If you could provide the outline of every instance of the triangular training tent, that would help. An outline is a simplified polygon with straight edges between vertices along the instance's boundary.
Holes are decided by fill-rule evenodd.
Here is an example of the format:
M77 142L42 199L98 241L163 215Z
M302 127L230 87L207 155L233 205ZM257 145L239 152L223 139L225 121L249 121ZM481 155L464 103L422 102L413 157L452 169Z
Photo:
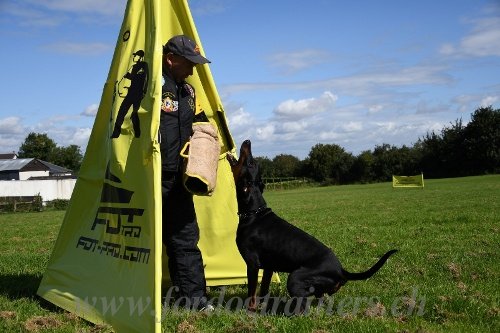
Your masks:
M49 301L92 322L109 324L118 332L161 332L161 294L162 278L169 277L162 263L161 216L161 158L157 139L161 98L161 79L162 46L172 35L187 34L202 48L201 43L186 0L129 0L95 121L76 185L49 262L37 293ZM199 106L217 128L221 150L218 166L216 189L212 196L194 197L200 231L200 248L203 255L207 286L246 283L246 267L236 247L235 238L238 219L234 183L229 165L224 155L235 152L235 146L227 126L223 108L208 65L197 65L194 75L187 80L195 87ZM121 110L122 116L127 110L126 116L120 120L121 132L117 138L110 138Z

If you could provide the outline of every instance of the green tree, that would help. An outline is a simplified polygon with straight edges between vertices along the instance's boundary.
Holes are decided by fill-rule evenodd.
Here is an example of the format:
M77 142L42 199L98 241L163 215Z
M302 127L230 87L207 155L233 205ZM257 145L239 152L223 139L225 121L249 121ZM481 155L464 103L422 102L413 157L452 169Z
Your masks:
M434 132L428 133L414 145L415 154L420 160L418 164L425 175L430 178L450 177L465 176L473 174L470 170L469 163L465 150L467 138L465 128L460 118L453 123L443 128L439 134Z
M373 152L373 163L372 167L374 175L376 181L389 181L394 173L393 162L393 158L391 152L393 148L391 145L384 143L381 145L376 145Z
M393 175L413 175L419 173L417 163L415 160L415 150L404 145L400 148L384 143L384 144L376 146L373 152L373 161L372 165L373 179L377 181L390 181Z
M440 136L434 132L427 133L425 137L419 139L414 147L420 157L419 164L421 169L424 174L424 177L433 178L441 177L442 174L444 174L443 169L444 162L443 157L443 151L444 145Z
M34 158L49 162L59 166L64 167L76 172L80 169L81 164L83 157L79 146L75 145L71 145L66 147L60 147L46 134L34 133L29 133L19 150L18 155L21 158Z
M80 147L76 145L72 145L65 147L56 147L54 148L50 157L50 162L57 165L61 166L74 171L75 172L79 171L83 157L80 150Z
M36 133L32 132L28 134L28 135L19 150L18 155L21 158L35 158L50 162L50 157L56 147L56 143L44 133L45 134Z
M281 154L274 157L272 161L273 165L273 169L275 170L275 176L280 177L292 177L297 176L300 169L300 159L292 155L285 154Z
M324 182L331 184L344 184L349 182L352 178L350 174L350 170L354 161L352 154L348 153L341 147L335 144L317 144L311 149L307 160L308 166L307 168L310 173L309 176L317 181Z
M403 146L397 149L397 160L399 161L399 165L402 175L416 175L421 173L422 171L419 165L419 158L418 151L414 148L403 145Z
M274 170L272 161L267 157L255 157L255 160L259 166L261 172L261 176L265 178L273 177L274 175Z
M490 172L500 172L500 109L494 109L490 106L477 109L472 115L470 121L464 130L464 136L465 138L463 147L468 163L467 163L470 170L470 174L480 174Z
M360 153L355 159L351 169L351 173L354 181L358 181L362 183L366 183L370 182L374 180L374 176L372 168L373 168L373 164L374 158L372 153L369 149Z
M442 146L441 150L442 158L442 176L447 177L467 176L469 173L466 166L467 163L466 158L466 154L464 154L465 134L465 127L462 122L462 119L458 119L448 127L443 127L441 134Z
M474 175L500 171L500 110L490 106L477 109L471 116L471 120L467 125L463 125L462 120L457 120L449 126L442 129L440 134L428 133L425 138L419 140L414 147L418 153L423 172L432 178L439 177L450 177Z

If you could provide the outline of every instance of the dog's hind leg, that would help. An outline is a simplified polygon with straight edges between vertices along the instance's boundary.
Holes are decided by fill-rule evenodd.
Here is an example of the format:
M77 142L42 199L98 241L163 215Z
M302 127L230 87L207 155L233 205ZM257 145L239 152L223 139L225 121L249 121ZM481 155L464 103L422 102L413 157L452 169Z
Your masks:
M291 297L295 297L297 301L297 305L295 309L295 314L304 313L305 309L306 311L307 297L308 297L316 294L315 288L310 279L311 275L311 271L310 268L305 268L303 267L289 274L287 284L287 289Z
M310 268L304 268L304 267L290 273L288 277L287 285L287 289L291 297L307 297L315 294L315 290L314 285L310 282L311 272Z

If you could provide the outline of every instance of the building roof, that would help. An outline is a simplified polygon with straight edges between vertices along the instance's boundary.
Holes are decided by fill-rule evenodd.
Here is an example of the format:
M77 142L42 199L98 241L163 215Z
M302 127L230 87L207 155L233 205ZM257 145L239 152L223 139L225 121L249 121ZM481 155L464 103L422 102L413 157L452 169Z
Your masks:
M21 169L35 159L31 158L26 158L28 159L22 158L18 158L16 159L0 159L0 171L17 171L21 170Z
M65 168L45 161L32 158L19 158L15 159L0 159L0 171L19 171L29 164L34 161L38 161L39 162L48 169L49 173L54 173L58 174L63 173L71 173L71 170Z
M0 153L0 160L3 159L15 159L17 158L17 154L15 153Z
M42 160L38 160L43 164L46 165L49 169L50 173L69 173L73 172L71 170L54 164Z

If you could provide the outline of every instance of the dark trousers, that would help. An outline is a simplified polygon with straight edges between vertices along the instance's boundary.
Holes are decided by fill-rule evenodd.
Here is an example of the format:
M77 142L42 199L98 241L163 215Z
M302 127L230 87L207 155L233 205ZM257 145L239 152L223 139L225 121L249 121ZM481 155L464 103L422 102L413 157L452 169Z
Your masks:
M199 240L199 230L196 218L192 194L185 189L182 183L182 174L178 173L162 172L162 190L163 240L169 259L168 263L172 285L179 288L177 295L179 297L187 297L191 302L200 297L204 297L206 290L206 284L202 256L197 244Z

